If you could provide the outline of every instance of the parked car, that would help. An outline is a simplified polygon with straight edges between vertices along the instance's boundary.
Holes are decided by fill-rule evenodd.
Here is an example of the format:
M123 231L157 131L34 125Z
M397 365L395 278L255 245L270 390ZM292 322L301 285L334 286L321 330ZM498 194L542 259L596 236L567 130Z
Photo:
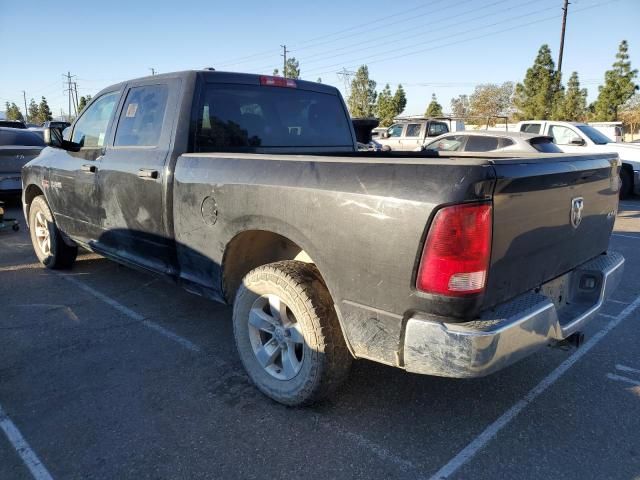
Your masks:
M23 169L23 205L36 255L47 268L71 268L79 245L120 262L168 277L192 292L234 305L232 321L237 350L250 379L270 398L288 405L308 404L330 394L347 375L353 357L368 359L417 373L454 377L477 377L499 370L551 342L577 338L585 323L594 318L619 281L625 259L608 248L618 203L618 159L616 154L547 156L517 153L513 163L506 152L474 155L453 152L439 158L428 152L358 152L353 126L339 91L328 85L278 77L209 71L188 71L133 80L107 87L92 100L72 126L66 141L56 129L44 129L48 147Z
M45 146L43 139L34 133L28 130L4 127L0 127L0 193L5 194L10 194L19 193L22 187L21 180L21 170L24 165L31 160L36 157Z
M640 195L640 146L629 143L617 143L592 126L583 123L554 121L523 121L518 123L518 131L551 136L563 152L581 154L614 152L618 154L622 162L622 167L620 171L620 198L626 198L635 193Z
M444 120L428 119L415 119L417 120L403 121L395 123L375 136L375 141L382 145L382 149L396 151L413 151L420 147L424 142L426 138L439 136L450 131L448 122Z
M446 134L429 141L420 149L425 150L432 150L442 152L500 152L563 153L553 142L552 137L529 134L518 132L478 131L466 131Z
M18 120L0 120L0 127L14 128L19 129L27 129L27 128L26 124L22 121Z

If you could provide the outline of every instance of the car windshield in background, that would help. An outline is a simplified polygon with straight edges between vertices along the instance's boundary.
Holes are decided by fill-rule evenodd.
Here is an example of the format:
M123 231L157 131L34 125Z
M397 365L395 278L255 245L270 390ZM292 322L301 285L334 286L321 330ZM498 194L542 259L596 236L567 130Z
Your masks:
M27 130L11 129L0 129L0 146L35 146L44 147L45 145L43 139L39 136L32 132Z
M199 108L196 130L195 151L242 150L267 147L336 147L353 146L349 122L339 97L335 95L291 88L244 85L209 84L206 88L203 101Z
M21 129L27 129L26 125L22 122L18 121L4 120L0 120L0 127L5 127Z
M562 150L554 143L553 143L552 139L545 137L535 137L528 141L538 152L545 153L562 153Z
M593 127L586 125L579 125L576 127L580 130L596 144L603 145L609 143L613 143L613 140L608 137Z

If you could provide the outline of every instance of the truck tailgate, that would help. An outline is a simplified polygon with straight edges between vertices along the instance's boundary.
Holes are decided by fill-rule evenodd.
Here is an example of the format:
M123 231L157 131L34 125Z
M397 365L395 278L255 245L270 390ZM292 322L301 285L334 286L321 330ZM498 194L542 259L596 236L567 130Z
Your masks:
M572 269L607 250L618 204L618 177L619 161L616 154L548 157L543 159L518 159L494 162L497 180L494 192L494 219L491 264L483 307L490 307L536 287Z

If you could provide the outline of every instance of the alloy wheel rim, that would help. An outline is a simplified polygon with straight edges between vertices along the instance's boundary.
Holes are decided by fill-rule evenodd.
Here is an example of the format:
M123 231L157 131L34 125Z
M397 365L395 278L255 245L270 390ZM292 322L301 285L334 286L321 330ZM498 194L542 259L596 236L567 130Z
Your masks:
M291 380L300 372L304 359L304 339L300 326L291 310L278 295L270 294L261 296L255 300L249 313L248 324L249 335L252 348L259 365L273 377L279 380Z
M37 243L40 250L44 255L51 255L51 247L50 234L48 226L48 222L44 215L42 211L38 211L35 216L35 234Z

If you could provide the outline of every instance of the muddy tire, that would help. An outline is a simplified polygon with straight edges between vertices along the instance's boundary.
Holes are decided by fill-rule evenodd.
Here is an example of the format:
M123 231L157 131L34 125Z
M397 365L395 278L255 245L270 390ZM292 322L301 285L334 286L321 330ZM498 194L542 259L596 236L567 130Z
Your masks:
M44 197L45 196L37 196L32 202L29 211L29 219L30 235L34 250L40 262L49 269L66 269L71 267L75 261L78 250L77 246L70 246L66 244L56 224L51 211Z
M233 315L234 335L239 356L250 378L259 390L275 401L291 406L309 405L327 397L339 387L348 375L352 361L352 357L346 346L330 294L317 269L314 265L296 261L283 261L262 266L253 270L246 275L235 299Z

